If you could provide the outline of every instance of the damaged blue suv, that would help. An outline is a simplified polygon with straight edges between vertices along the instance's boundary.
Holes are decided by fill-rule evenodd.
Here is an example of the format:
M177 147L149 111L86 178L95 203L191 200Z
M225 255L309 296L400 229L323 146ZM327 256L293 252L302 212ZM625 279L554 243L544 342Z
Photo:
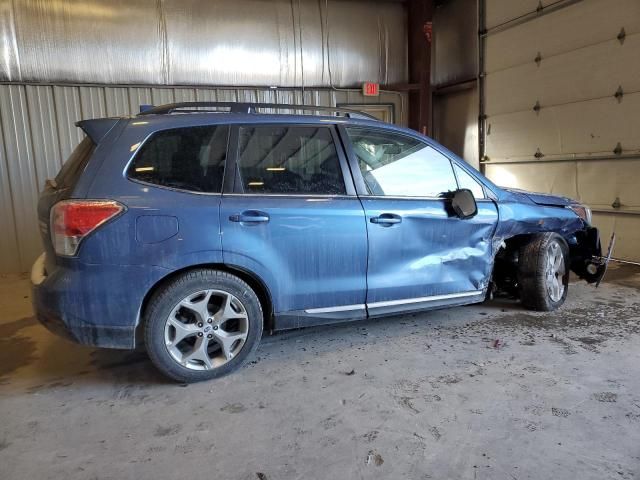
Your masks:
M570 269L588 282L598 282L605 270L597 230L590 225L590 209L569 199L497 187L447 149L416 132L386 124L352 111L332 108L329 116L316 115L323 107L213 103L185 103L153 107L134 117L85 120L76 124L87 134L55 178L48 181L39 201L38 211L45 252L31 269L36 316L48 329L84 344L108 348L132 349L143 342L153 363L167 376L187 383L224 375L246 362L256 349L264 330L273 331L481 302L497 290L518 296L527 308L550 311L562 305L567 295ZM313 115L272 113L283 108L296 112L311 110Z

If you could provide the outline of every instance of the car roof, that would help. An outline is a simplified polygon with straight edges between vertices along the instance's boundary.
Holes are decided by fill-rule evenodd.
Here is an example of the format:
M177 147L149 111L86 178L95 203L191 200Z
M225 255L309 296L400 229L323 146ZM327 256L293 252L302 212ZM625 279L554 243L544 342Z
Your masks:
M134 117L133 124L147 124L152 123L159 127L166 123L174 125L236 124L242 123L261 124L344 124L382 127L387 128L394 126L378 120L373 116L355 109L337 106L262 103L248 102L206 101L175 102L159 106L147 105L141 105L139 114ZM406 130L404 132L413 135L414 131ZM318 112L331 112L330 116Z
M136 125L144 124L159 130L169 128L209 125L240 124L270 124L341 125L368 127L391 130L432 142L429 138L407 128L381 121L371 119L342 116L299 114L240 113L201 111L203 112L178 112L167 114L150 114L128 117L131 124Z

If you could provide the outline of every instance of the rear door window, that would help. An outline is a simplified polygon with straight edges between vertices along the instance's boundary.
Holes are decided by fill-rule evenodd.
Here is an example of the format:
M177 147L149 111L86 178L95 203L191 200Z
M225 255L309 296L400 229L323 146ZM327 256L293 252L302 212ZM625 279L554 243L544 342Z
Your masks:
M330 128L325 126L293 126L271 125L269 126L244 126L239 129L238 173L241 192L250 194L337 195L346 193L344 180L339 159Z
M199 126L160 131L152 135L138 151L128 171L129 178L151 184L194 192L221 193L227 150L229 126Z
M89 137L85 137L77 147L73 151L55 178L57 188L66 188L74 186L77 182L80 176L84 170L96 147L95 144Z

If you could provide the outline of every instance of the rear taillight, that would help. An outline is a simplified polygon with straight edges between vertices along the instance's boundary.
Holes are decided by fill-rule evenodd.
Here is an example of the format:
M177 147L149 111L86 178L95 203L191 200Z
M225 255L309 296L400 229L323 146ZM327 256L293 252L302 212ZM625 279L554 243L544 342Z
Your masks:
M122 212L124 208L119 202L108 200L67 200L56 203L52 208L50 214L51 236L54 248L57 254L67 256L74 256L83 238L100 226Z

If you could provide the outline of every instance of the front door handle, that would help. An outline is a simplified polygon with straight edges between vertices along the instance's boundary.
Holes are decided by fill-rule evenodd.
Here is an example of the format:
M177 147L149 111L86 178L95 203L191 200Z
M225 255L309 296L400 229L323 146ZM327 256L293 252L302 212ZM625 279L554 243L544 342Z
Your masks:
M264 212L255 210L246 210L239 214L231 215L229 218L230 221L234 222L254 224L257 223L265 223L269 222L270 218L268 214Z
M370 222L376 224L383 226L389 226L401 223L403 219L398 215L390 213L384 213L379 216L370 218Z

